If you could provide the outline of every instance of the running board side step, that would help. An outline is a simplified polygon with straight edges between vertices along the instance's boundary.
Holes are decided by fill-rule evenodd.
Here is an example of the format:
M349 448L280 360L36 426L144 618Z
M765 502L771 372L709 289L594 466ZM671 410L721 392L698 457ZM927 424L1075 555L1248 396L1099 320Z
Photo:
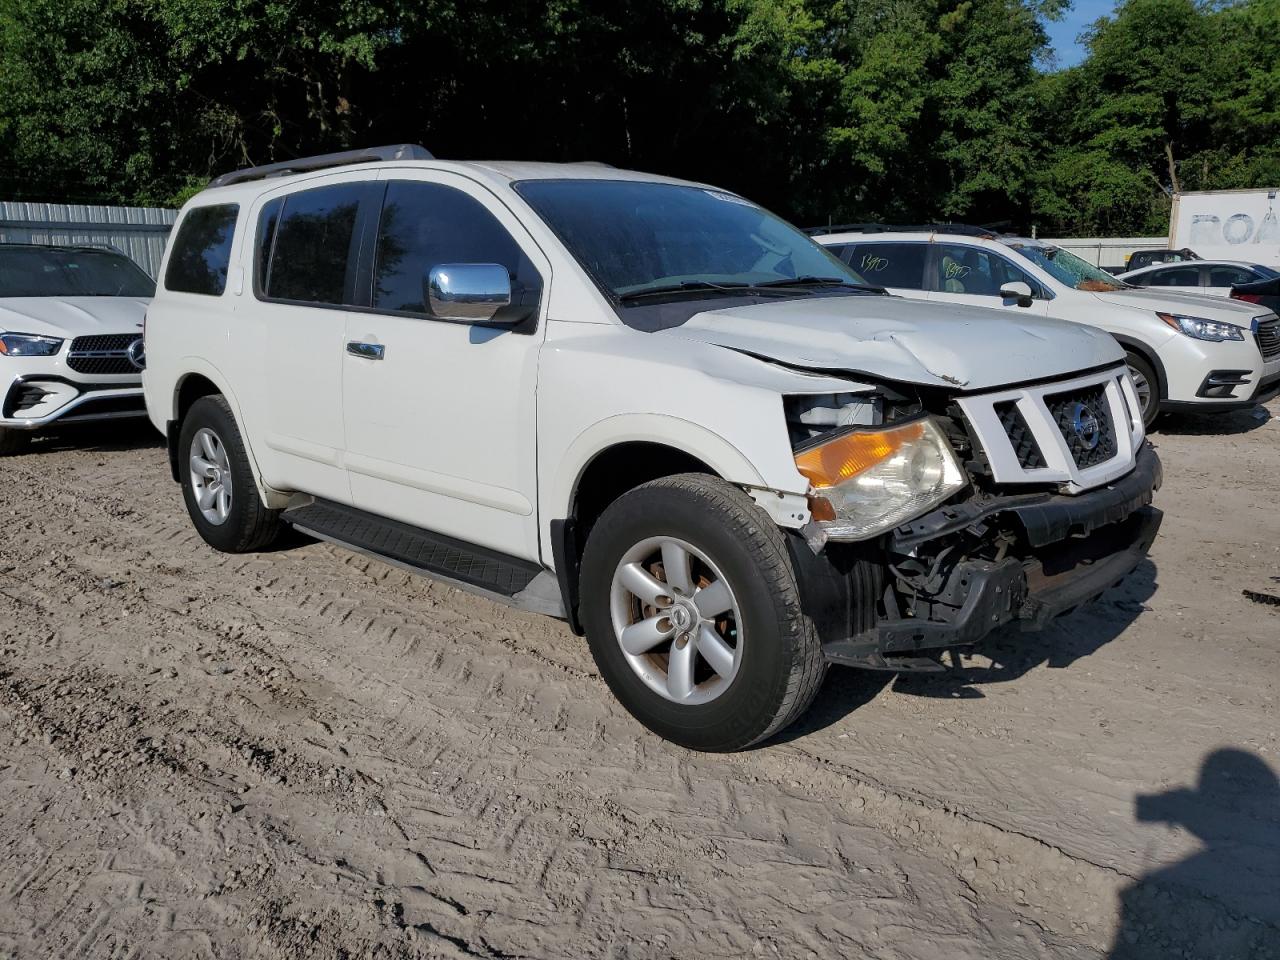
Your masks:
M410 572L444 582L454 587L523 609L563 619L567 616L556 575L536 563L360 510L351 506L318 499L308 504L284 510L280 518L303 533L342 546Z

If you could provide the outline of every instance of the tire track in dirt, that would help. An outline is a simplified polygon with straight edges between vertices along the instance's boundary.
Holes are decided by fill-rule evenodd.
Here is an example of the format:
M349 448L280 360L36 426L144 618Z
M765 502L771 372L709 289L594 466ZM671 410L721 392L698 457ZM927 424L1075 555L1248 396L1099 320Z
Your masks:
M58 467L59 485L40 503L55 515L5 538L0 555L0 610L20 628L5 637L0 664L23 685L44 676L51 687L23 687L28 705L54 710L44 691L71 677L92 676L91 693L70 694L72 700L115 698L116 711L171 733L215 778L182 777L162 761L143 760L153 782L178 779L185 798L147 814L158 821L249 786L232 845L187 839L212 862L249 875L241 888L210 886L204 893L233 926L277 932L256 942L263 955L292 956L315 929L344 948L451 950L483 956L629 953L721 956L776 949L786 955L855 951L888 956L1093 956L1108 943L1118 893L1131 876L955 807L943 797L882 781L855 766L812 753L804 741L730 758L695 756L644 735L608 697L580 643L555 623L523 615L324 545L247 558L213 555L192 532L154 452L121 470L115 485ZM5 496L49 482L27 456L0 477ZM1248 924L1216 904L1190 899L1189 921ZM325 912L333 902L368 906L349 938ZM40 733L21 745L35 761L55 748ZM204 932L223 951L236 941L229 932ZM92 765L76 779L108 790ZM259 879L251 851L277 866ZM81 723L66 737L96 743ZM294 869L306 882L278 880Z

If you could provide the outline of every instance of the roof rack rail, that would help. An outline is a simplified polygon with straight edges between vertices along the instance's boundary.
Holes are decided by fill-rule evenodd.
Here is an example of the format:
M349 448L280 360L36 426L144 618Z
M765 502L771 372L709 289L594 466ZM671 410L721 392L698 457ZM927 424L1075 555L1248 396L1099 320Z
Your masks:
M265 165L246 168L222 174L210 181L209 188L219 187L261 179L366 162L405 160L434 160L434 155L424 147L416 144L398 144L345 151L300 158Z
M983 226L955 223L891 224L881 223L853 223L851 224L838 224L805 228L804 232L812 236L819 236L845 232L858 233L917 232L926 231L948 234L975 236L991 236L999 233L998 225Z

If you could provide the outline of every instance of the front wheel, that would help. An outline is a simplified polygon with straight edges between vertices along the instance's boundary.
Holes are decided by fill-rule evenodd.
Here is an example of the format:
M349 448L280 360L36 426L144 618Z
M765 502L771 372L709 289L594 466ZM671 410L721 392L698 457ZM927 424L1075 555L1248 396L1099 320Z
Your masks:
M802 613L792 565L781 532L744 492L714 477L688 473L651 482L626 493L606 509L592 529L584 554L581 590L583 618L594 659L616 698L645 726L666 739L693 749L712 751L739 750L767 738L793 721L811 704L827 668L813 624Z
M1126 362L1133 380L1140 407L1144 428L1150 429L1159 414L1160 393L1159 382L1153 366L1142 355L1129 350L1126 354Z
M227 401L219 394L195 400L183 421L180 433L178 453L184 500L193 523L203 539L216 549L231 553L249 552L267 547L279 537L282 527L278 511L268 509L260 498L243 441Z

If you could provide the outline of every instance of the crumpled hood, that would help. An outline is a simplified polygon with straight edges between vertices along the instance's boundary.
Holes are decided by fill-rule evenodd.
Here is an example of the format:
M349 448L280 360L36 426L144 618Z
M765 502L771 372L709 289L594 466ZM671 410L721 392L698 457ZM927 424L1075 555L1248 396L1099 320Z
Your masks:
M1202 294L1144 289L1125 289L1109 292L1095 292L1094 296L1106 303L1146 310L1188 315L1247 326L1251 318L1271 312L1265 308L1258 305L1222 297Z
M705 311L659 334L711 343L803 368L859 372L883 379L976 390L1020 382L1068 375L1080 370L1122 360L1123 352L1110 336L1087 326L1012 311L879 296L843 296L770 302Z
M83 335L140 332L149 300L144 298L118 297L23 297L0 299L0 331L39 334L68 339Z

